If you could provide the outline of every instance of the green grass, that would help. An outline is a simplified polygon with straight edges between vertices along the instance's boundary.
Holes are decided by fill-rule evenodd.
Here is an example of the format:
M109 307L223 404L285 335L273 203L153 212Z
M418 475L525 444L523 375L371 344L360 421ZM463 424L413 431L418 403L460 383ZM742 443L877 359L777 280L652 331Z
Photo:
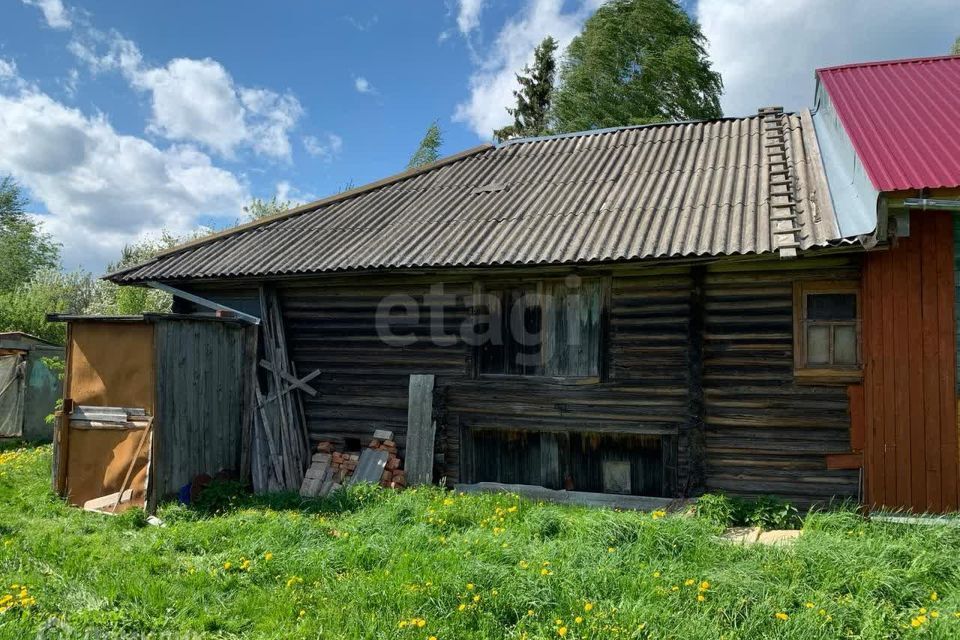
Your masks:
M48 490L50 447L0 451L0 594L11 593L16 604L0 615L0 637L200 637L461 639L466 638L558 638L563 628L567 638L839 638L960 637L960 529L944 526L909 526L866 522L850 511L806 516L802 539L788 548L734 547L715 540L716 528L704 519L535 504L507 495L462 496L433 488L396 493L366 488L323 501L302 501L294 495L236 499L217 514L170 505L159 511L166 527L146 526L137 513L112 518L67 507ZM27 585L26 606L20 606L20 585Z

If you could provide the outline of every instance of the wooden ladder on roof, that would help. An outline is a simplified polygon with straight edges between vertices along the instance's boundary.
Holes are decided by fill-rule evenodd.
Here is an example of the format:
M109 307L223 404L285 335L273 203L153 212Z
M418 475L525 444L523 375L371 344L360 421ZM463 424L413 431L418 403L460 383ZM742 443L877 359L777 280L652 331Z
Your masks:
M796 184L791 164L790 141L788 134L789 123L781 106L763 107L758 110L761 120L763 146L768 160L768 187L770 214L770 226L773 248L781 258L795 258L803 237L803 224L798 215L798 204L796 194Z

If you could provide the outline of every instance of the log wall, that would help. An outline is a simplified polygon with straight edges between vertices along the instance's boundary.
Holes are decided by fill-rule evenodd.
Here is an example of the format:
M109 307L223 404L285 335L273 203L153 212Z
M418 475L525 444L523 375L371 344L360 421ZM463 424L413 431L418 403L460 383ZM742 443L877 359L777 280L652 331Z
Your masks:
M323 372L314 398L304 396L311 438L357 446L377 428L392 429L402 452L405 438L408 375L415 373L436 374L435 414L438 419L438 465L448 482L470 481L472 450L469 433L497 431L520 443L529 434L548 433L566 443L577 433L663 437L664 494L691 495L707 490L739 494L776 493L800 503L857 495L857 471L827 470L825 455L850 450L846 387L795 385L792 372L792 282L798 278L858 277L858 259L834 258L824 261L744 262L742 267L612 268L603 273L610 291L601 380L579 381L509 377L475 377L472 348L456 337L462 324L471 321L471 309L461 302L446 307L444 333L454 337L445 345L430 344L431 327L426 308L434 302L429 285L444 282L444 293L463 300L482 276L453 272L399 276L334 276L276 282L284 312L291 352L301 375L318 368ZM385 295L410 295L421 313L401 331L419 339L403 346L386 346L377 331L376 312ZM193 290L216 300L218 288L207 285ZM498 445L485 439L485 450Z

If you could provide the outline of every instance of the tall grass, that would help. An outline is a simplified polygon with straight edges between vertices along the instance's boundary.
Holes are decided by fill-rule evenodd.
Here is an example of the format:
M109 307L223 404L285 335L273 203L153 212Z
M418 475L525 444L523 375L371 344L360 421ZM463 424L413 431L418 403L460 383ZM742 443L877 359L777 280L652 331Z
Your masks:
M538 504L507 495L459 495L437 489L417 489L399 493L363 488L322 501L304 501L292 494L263 498L219 496L196 510L170 504L159 512L165 527L148 526L136 512L113 518L66 507L48 490L50 449L44 446L0 452L0 594L12 594L14 605L0 615L1 637L196 637L461 639L466 638L839 638L960 637L960 530L946 526L909 526L866 522L851 511L808 515L801 539L790 547L739 547L716 540L717 527L705 519Z

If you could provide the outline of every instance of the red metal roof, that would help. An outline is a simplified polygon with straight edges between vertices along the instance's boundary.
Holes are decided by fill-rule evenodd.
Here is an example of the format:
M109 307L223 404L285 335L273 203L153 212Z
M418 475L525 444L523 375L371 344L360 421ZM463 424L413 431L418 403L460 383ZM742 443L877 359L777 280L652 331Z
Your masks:
M818 69L818 78L825 88L844 127L874 186L880 191L960 186L960 56L941 57L875 62Z

